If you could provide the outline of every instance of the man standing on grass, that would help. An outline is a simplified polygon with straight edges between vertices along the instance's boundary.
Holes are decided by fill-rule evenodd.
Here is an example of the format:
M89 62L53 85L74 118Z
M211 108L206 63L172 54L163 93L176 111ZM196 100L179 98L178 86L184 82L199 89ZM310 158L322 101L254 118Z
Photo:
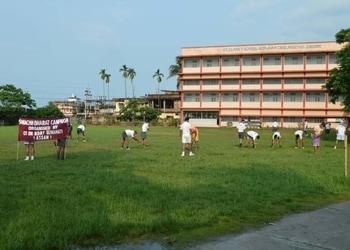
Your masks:
M313 142L314 152L316 154L318 153L318 149L320 145L321 135L323 132L325 125L325 123L323 122L319 124L320 125L315 126L312 137L313 138Z
M194 146L196 151L199 147L198 145L199 143L199 133L198 128L192 125L191 126L191 136L192 150Z
M142 143L141 138L140 140L137 136L137 131L133 130L131 130L127 129L122 132L122 137L123 143L122 141L121 149L124 149L124 146L126 146L126 150L130 150L129 144L129 140L128 137L132 137L133 139L134 140L140 143Z
M194 156L193 152L192 151L191 132L191 125L189 122L189 117L186 117L184 121L180 126L180 135L182 142L182 152L181 156L185 156L185 152L187 148L190 152L189 151L189 156Z
M336 140L335 144L334 149L336 149L338 144L338 141L343 141L344 143L345 138L346 128L343 124L339 124L336 128ZM345 144L344 145L345 147Z
M141 137L143 146L146 146L147 136L147 132L149 129L149 122L147 121L145 121L142 126L141 131Z
M242 147L242 143L244 138L244 132L246 128L246 124L245 126L244 121L243 119L238 123L237 127L237 131L239 140L239 147Z

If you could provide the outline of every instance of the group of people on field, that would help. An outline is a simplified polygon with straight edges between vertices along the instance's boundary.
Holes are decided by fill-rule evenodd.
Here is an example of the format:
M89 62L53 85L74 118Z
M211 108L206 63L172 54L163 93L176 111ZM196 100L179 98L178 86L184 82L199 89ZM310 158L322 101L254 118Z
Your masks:
M248 144L252 141L253 148L256 148L257 142L260 138L260 135L255 131L251 130L246 132L246 136L244 133L246 128L245 121L241 120L237 126L237 130L239 141L239 147L242 147L242 143L245 136ZM321 140L321 136L324 132L327 137L329 136L331 127L330 123L321 122L321 123L315 126L311 135L315 155L316 153L317 155ZM303 125L303 130L300 129L295 131L294 136L295 134L295 148L299 148L299 144L303 150L304 148L304 137L308 136L308 132L309 128L307 120L305 118ZM277 121L272 122L272 130L271 147L274 147L276 143L282 148L282 138L281 134L278 130L279 127ZM338 144L339 140L344 142L347 128L347 124L341 123L335 128L336 132L336 139L334 149L337 149Z

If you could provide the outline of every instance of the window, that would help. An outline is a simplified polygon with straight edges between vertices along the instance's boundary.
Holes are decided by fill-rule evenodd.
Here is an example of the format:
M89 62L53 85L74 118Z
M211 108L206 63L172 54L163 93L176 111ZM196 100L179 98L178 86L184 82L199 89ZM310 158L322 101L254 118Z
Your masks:
M199 85L199 81L197 80L185 80L183 84L185 86L192 86Z
M306 60L306 64L325 64L325 54L315 54L311 55L307 55Z
M306 93L306 102L324 102L325 100L325 98L324 93L318 92L315 92L311 93Z
M336 54L332 53L333 54L329 54L329 64L336 64L337 63L337 59Z
M239 101L238 94L236 93L224 93L221 98L222 100L222 102L237 102Z
M259 97L259 93L243 93L242 97L242 101L245 102L258 102L260 101Z
M193 119L216 119L218 116L218 112L216 111L185 111L184 113L184 117L191 117Z
M222 60L222 65L223 67L234 66L239 66L239 57L223 57Z
M203 85L219 85L219 81L217 80L211 80L207 79L209 80L203 80Z
M285 65L302 65L303 63L303 56L301 55L286 55L285 58Z
M302 102L302 93L286 92L284 95L284 101L287 102Z
M216 93L203 93L203 102L217 102L218 100L218 94Z
M184 67L187 68L198 68L199 66L199 59L197 58L188 58L184 60Z
M276 92L277 93L273 92L275 93L264 93L263 96L263 102L280 102L280 94Z
M326 80L325 78L307 78L306 81L307 84L325 84Z
M243 65L246 66L256 66L260 65L260 57L254 56L247 56L243 57Z
M237 85L239 84L239 80L237 79L223 79L222 81L222 85Z
M259 84L259 79L243 79L242 82L243 85L250 85Z
M266 78L268 79L263 79L263 84L265 85L270 85L268 84L273 85L281 84L281 79L277 78Z
M197 93L185 93L184 96L184 102L199 102L199 94Z
M204 58L203 61L203 67L218 67L219 65L219 59L217 58Z
M303 78L286 78L284 81L285 84L303 84Z
M281 56L279 55L273 55L269 56L267 55L263 57L263 65L281 65Z

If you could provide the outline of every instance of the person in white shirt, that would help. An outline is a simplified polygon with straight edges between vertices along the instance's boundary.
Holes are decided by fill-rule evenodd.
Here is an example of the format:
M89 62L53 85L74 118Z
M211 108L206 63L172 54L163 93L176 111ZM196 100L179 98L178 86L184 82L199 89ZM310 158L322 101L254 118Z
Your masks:
M85 134L85 125L82 124L78 126L77 129L77 141L79 141L79 138L82 137L84 143L85 141L86 143Z
M308 134L308 123L307 119L305 119L303 125L303 132L304 134L302 135L307 136Z
M242 147L242 143L244 138L244 132L246 128L246 125L244 124L244 120L242 120L238 123L237 127L237 131L239 140L239 147Z
M345 138L346 128L343 124L339 124L336 128L336 140L335 144L334 149L336 149L339 141L343 141L344 143Z
M282 147L281 135L279 131L276 131L272 134L271 147L274 147L275 142L278 142L279 147Z
M191 125L189 122L189 117L186 117L184 121L180 126L180 135L182 142L182 152L181 156L185 156L185 152L187 148L190 152L189 151L189 156L194 156L193 152L192 152L191 133Z
M301 145L303 150L304 148L304 137L303 139L304 131L302 130L297 130L297 132L296 130L294 134L295 136L295 148L299 148L299 142Z
M147 132L149 129L149 122L147 121L145 121L142 126L141 131L141 137L143 146L146 146L147 136Z
M247 134L247 144L249 144L250 140L253 142L253 148L256 148L257 144L257 140L261 139L260 138L260 136L257 132L253 131L248 131Z
M274 132L278 130L278 122L276 121L275 120L272 124L272 132Z
M122 137L123 143L122 141L121 149L124 149L124 145L126 148L126 150L130 150L129 144L129 140L128 137L131 137L136 141L140 143L142 143L142 142L137 136L137 131L128 129L127 129L122 132Z

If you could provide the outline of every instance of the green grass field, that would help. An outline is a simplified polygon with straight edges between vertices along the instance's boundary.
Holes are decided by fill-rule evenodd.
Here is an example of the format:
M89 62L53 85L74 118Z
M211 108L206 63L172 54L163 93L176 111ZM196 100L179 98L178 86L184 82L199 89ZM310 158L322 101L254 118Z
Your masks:
M344 151L342 143L334 150L335 135L333 130L329 138L323 138L318 154L314 155L310 136L305 139L305 149L294 149L294 130L282 129L283 147L270 148L271 131L266 129L257 130L262 135L256 149L246 145L239 149L236 130L232 128L200 128L200 145L194 157L181 157L181 144L178 127L152 127L148 134L148 148L131 140L131 150L121 150L121 132L125 127L87 126L87 143L70 140L67 147L67 160L56 160L56 152L52 141L36 142L36 157L34 161L24 161L24 143L17 143L17 127L0 127L1 142L0 150L0 249L66 249L75 246L111 245L124 242L146 239L152 239L176 246L192 243L227 233L237 233L253 227L258 227L292 213L314 209L332 203L350 199L350 180L344 177Z

